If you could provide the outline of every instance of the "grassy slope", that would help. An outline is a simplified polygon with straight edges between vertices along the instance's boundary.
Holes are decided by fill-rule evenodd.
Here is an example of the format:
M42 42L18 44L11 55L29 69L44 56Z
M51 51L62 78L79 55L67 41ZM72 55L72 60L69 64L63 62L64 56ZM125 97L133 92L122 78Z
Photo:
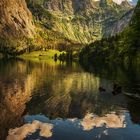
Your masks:
M64 52L61 52L57 50L49 50L45 51L34 51L30 53L25 53L19 56L21 58L34 58L47 59L52 59L53 58L55 54L59 55L63 53Z

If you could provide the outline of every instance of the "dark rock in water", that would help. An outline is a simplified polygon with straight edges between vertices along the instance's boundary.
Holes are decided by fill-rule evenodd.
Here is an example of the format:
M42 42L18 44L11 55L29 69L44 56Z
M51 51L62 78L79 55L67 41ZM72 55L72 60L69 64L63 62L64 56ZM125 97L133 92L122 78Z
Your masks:
M119 85L115 83L114 82L112 94L115 95L121 94L122 92L122 87Z
M101 92L105 92L107 90L102 87L99 87L99 91Z

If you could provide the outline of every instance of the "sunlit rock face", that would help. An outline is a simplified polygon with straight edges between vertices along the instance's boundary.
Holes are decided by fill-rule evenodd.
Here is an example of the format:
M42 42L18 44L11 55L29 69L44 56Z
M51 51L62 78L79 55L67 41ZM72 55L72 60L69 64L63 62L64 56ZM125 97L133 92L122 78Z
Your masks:
M31 100L32 91L34 90L36 83L36 70L31 70L31 73L28 75L26 75L27 69L26 63L25 63L21 61L21 62L14 64L13 62L11 65L11 63L6 66L5 65L5 69L0 69L7 72L7 76L0 75L0 81L4 81L2 82L0 82L0 122L0 139L3 139L7 132L9 128L12 128L21 124L22 124L22 116L26 108L26 103ZM9 73L9 69L10 67L10 71ZM11 77L10 79L8 78Z
M134 12L135 11L131 10L129 11L126 13L124 13L126 14L122 17L112 25L110 24L107 25L106 23L106 28L103 29L104 33L103 35L104 37L108 36L112 36L116 34L119 34L122 30L123 28L127 27L128 24L126 23L129 23L132 16Z
M52 124L44 123L38 121L34 121L31 123L29 123L22 126L18 128L12 129L9 131L9 134L6 140L21 140L25 139L28 135L30 135L34 133L38 130L40 131L39 134L40 137L43 137L48 138L52 136L52 132L53 126Z
M25 0L1 0L0 3L0 37L8 37L12 36L16 37L27 36L32 37L34 32L34 26L32 20L32 16L26 5L26 4Z
M88 131L92 130L94 127L102 127L104 124L106 127L107 128L125 128L125 117L124 115L108 114L106 116L102 117L97 116L89 113L90 114L87 114L81 122L82 127L83 125L83 130Z

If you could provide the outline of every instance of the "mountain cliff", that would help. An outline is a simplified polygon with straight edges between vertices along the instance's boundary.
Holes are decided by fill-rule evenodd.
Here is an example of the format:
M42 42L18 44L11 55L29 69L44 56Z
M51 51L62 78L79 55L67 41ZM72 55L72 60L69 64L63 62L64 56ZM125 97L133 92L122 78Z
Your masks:
M1 0L0 5L0 52L6 54L15 55L36 50L56 49L60 49L65 48L64 50L69 50L72 45L74 49L74 45L80 43L84 44L88 44L93 41L101 39L103 37L114 35L122 31L127 25L131 17L133 11L131 6L128 3L124 2L120 5L116 4L111 0L102 0L98 1L94 0L48 0L25 0L9 0L11 1L5 0Z
M31 0L27 0L28 5L30 9L34 15L37 19L41 19L42 23L48 28L55 31L58 31L64 35L65 37L75 41L77 41L81 43L89 43L100 39L105 36L115 35L116 33L120 32L127 26L130 19L131 19L132 13L133 12L127 12L133 8L127 1L121 2L123 3L119 5L114 2L111 0L102 0L98 1L94 0L44 0L37 0L35 1Z
M139 19L140 13L140 0L139 0L134 10L133 15L130 21L129 26L125 28L123 32L115 36L108 38L104 38L98 41L96 41L88 45L82 50L80 56L81 56L81 60L86 60L84 61L89 62L95 60L100 60L109 62L113 61L117 62L138 63L140 62L140 24L140 17Z
M13 49L17 45L21 38L28 37L30 38L33 37L34 33L34 25L32 19L32 15L28 9L26 4L25 0L1 0L0 3L0 51L3 52L8 50L5 48ZM12 50L9 50L10 51L12 52ZM24 45L23 46L24 48Z
M32 20L32 16L26 5L26 2L23 0L2 0L0 3L0 32L1 36L9 36L9 35L18 37L19 36L23 35L26 36L30 36L30 38L33 34L34 26Z
M53 49L61 49L62 45L65 49L68 48L72 43L74 47L75 43L77 46L77 42L76 42L69 40L62 35L63 34L58 31L48 30L47 26L49 16L48 12L45 12L45 20L47 20L46 25L44 26L41 19L37 19L37 20L33 18L32 14L28 8L25 0L1 0L0 3L0 53L4 54L7 56L7 54L10 55L14 56L22 54L27 52L28 53L32 51L42 50ZM42 10L37 8L36 7L35 11L31 11L36 14L36 18L38 17L42 17L44 16ZM32 3L33 7L34 5L34 0ZM41 6L41 2L40 5L38 6ZM1 58L1 54L0 55Z

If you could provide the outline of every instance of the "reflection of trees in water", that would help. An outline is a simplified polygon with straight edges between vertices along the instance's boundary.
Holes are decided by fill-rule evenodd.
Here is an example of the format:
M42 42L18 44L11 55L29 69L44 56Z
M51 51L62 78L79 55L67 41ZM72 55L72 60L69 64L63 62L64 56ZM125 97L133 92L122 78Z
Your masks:
M136 124L140 124L140 100L137 100L128 98L127 107L129 111L131 119L132 122Z
M31 101L34 106L34 108L30 109L34 112L35 109L36 108L37 112L35 113L40 113L42 112L48 116L53 118L58 117L76 117L80 118L84 117L87 112L93 112L99 115L104 115L112 111L121 109L126 107L127 101L123 95L114 96L111 94L112 88L112 82L105 79L116 80L123 84L123 83L130 87L131 81L135 83L134 81L139 79L138 73L139 67L136 68L136 71L134 71L135 67L130 68L130 66L107 66L102 65L99 67L97 66L90 69L94 73L89 73L82 71L80 67L69 65L64 65L62 64L54 65L46 63L41 63L43 64L38 64L45 78L43 79L42 84L39 85L42 94L45 93L44 96L37 96L36 99ZM103 86L107 89L107 93L103 94L99 94L98 90L99 86ZM37 101L42 105L36 106ZM132 73L134 73L134 78L132 74Z
M74 117L83 118L86 113L89 112L93 112L99 114L97 115L102 115L114 110L117 108L121 108L125 106L123 95L115 97L111 94L111 91L107 93L101 94L98 91L100 84L104 85L108 85L111 83L110 82L99 78L89 73L81 72L82 73L77 73L73 72L68 74L62 79L56 78L56 80L52 82L51 87L51 92L52 94L48 98L43 106L44 106L44 113L48 116L52 118L62 117L63 118L69 118ZM108 90L110 90L110 87L108 87Z
M45 106L44 105L44 110L48 116L52 118L60 117L64 118L62 117L67 117L67 115L69 112L69 106L71 102L71 98L70 96L66 94L67 95L60 95L56 96L58 95L52 97L47 100Z
M52 117L53 112L56 115L53 117L67 117L73 115L74 118L76 114L80 116L81 116L81 113L87 111L87 107L89 106L90 102L88 102L89 94L89 92L93 91L93 93L98 91L98 78L92 79L90 74L84 73L80 74L79 72L78 74L74 73L70 74L69 72L69 74L65 76L65 78L59 80L59 79L53 82L52 87L52 93L51 97L47 100L45 107L46 111L48 114L48 115ZM78 94L79 98L77 98L76 94L77 96ZM73 109L73 103L75 104ZM74 103L76 100L76 104ZM72 113L76 113L75 115ZM85 108L86 106L86 110Z
M81 71L80 72L75 70L71 71L71 68L69 72L66 68L61 69L57 69L60 67L53 68L58 72L50 72L54 69L49 70L49 66L47 66L45 75L46 79L42 85L40 87L40 91L37 92L43 94L43 96L36 95L36 96L32 98L31 102L28 105L28 109L31 114L38 114L43 112L46 115L51 118L55 118L59 117L66 118L70 118L74 117L83 118L86 113L89 112L93 112L99 114L97 115L102 115L108 113L108 112L113 110L119 106L120 107L125 106L124 100L123 96L118 96L114 98L114 97L111 93L111 86L110 82L104 79L100 79L100 78L95 76L92 74ZM107 88L108 93L102 94L99 93L98 90L101 85ZM38 103L38 106L35 105Z
M66 115L64 116L69 117L76 117L80 118L84 117L85 113L89 112L93 112L99 115L102 115L114 110L117 108L125 107L126 105L126 103L124 101L124 97L121 95L114 97L111 93L111 83L108 81L95 76L92 74L84 72L80 72L82 73L74 74L70 74L65 77L62 81L57 80L53 85L54 85L53 89L54 89L52 93L53 93L52 98L56 96L61 96L61 94L66 94L68 98L71 98L71 103L69 100L69 109ZM98 90L101 85L105 87L107 89L107 93L102 93L100 94ZM63 101L63 98L60 98L60 100L56 100L56 102L60 102ZM49 107L48 109L48 112L50 112L54 109L50 109L50 111L49 111ZM52 103L51 106L53 108L53 105ZM59 112L59 111L60 110L56 111Z
M94 64L86 64L82 65L85 70L85 71L92 72L93 74L102 78L108 79L113 81L117 81L118 83L122 85L124 91L129 92L132 94L139 94L140 92L140 65L138 64L130 64L126 65L122 64L123 65L113 64L109 64L98 63ZM131 100L127 98L126 98L122 100L122 105L123 103L125 107L127 104L127 109L130 111L131 119L134 123L140 124L140 117L139 119L140 113L139 109L140 107L140 101L138 100L133 99ZM118 103L119 103L121 99L117 99ZM114 97L117 98L117 97L118 96Z
M125 88L126 85L127 87L128 89L128 86L130 91L134 86L135 85L139 84L140 80L140 72L139 74L140 69L140 65L135 64L131 65L133 64L124 65L126 64L111 64L113 63L109 64L99 63L95 63L93 64L85 64L83 65L82 63L82 66L85 70L86 71L94 73L94 75L98 76L102 78L108 79L114 81L116 81L123 86L124 86L123 88Z
M21 117L26 110L30 114L36 114L43 113L48 116L53 118L60 117L69 118L74 117L83 118L87 112L92 112L99 115L109 114L107 113L126 106L126 101L122 95L114 96L110 93L111 87L110 81L98 77L98 69L96 68L96 72L94 75L90 73L84 72L80 67L63 64L50 64L46 62L17 61L2 61L0 64L1 67L0 72L0 89L1 94L0 97L0 118L2 118L0 121L0 134L3 138L8 129L17 126L21 123ZM98 91L99 86L106 87L108 93L100 94ZM137 117L137 112L130 111L133 121L133 118ZM110 72L113 70L108 70L110 73L110 78L112 73ZM106 72L106 68L102 71ZM130 103L129 105L133 107Z

